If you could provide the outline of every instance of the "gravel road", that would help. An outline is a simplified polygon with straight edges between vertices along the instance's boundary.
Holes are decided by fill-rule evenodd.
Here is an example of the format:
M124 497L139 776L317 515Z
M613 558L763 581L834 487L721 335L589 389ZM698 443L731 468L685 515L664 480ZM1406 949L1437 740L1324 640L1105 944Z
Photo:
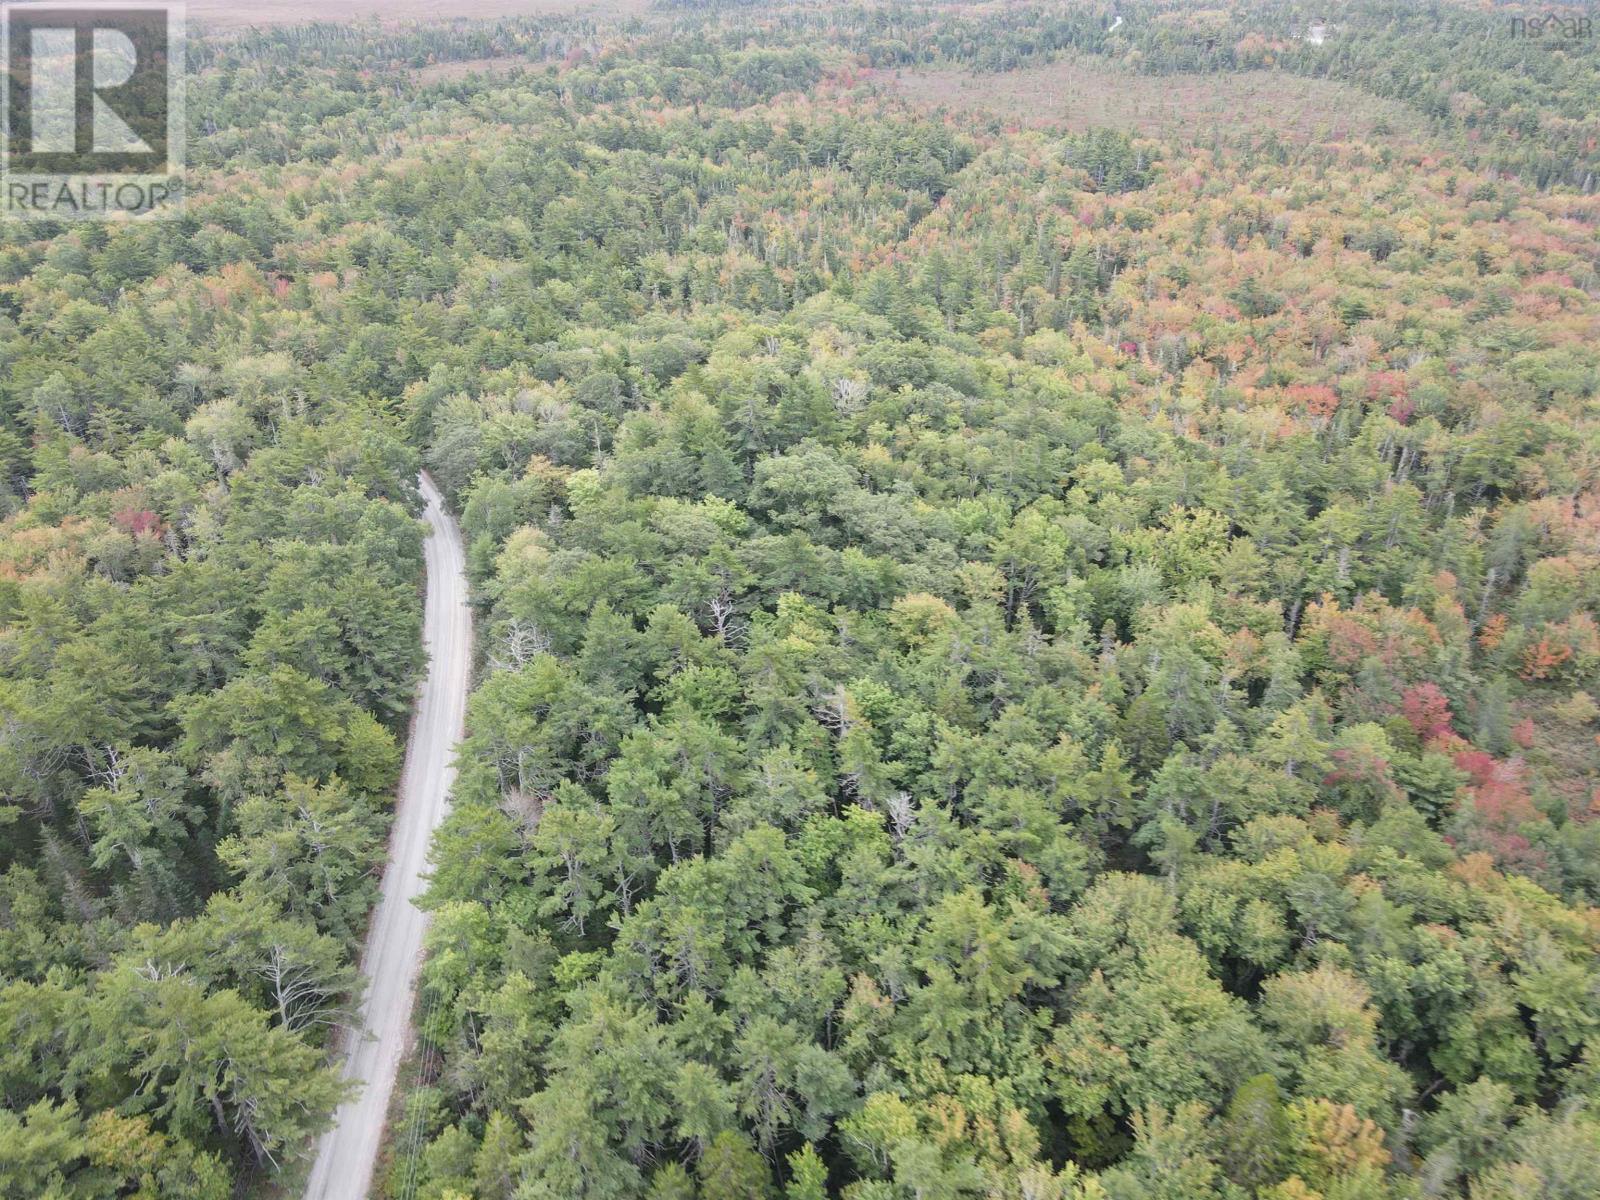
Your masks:
M421 893L431 835L447 811L447 798L454 779L453 750L462 733L470 673L472 635L460 531L432 481L424 474L420 481L429 533L425 543L427 586L423 639L430 660L406 753L379 904L373 916L360 968L368 986L360 1012L362 1032L349 1038L343 1078L360 1082L360 1091L337 1111L333 1127L321 1138L305 1195L307 1200L366 1200L399 1067L412 1042L411 1018L427 918L412 902Z

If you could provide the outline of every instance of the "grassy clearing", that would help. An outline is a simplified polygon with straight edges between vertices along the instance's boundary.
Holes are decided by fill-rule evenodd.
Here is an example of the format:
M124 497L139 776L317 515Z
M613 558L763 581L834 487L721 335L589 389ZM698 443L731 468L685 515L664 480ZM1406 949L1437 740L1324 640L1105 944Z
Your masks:
M260 0L245 6L235 0L190 0L186 11L192 24L217 31L274 25L288 25L313 22L349 22L376 17L390 23L410 21L446 21L454 19L486 19L524 15L536 16L585 10L614 15L645 11L650 0Z
M888 88L920 104L986 112L1027 125L1062 124L1072 128L1109 127L1150 136L1204 136L1214 131L1275 132L1301 141L1365 139L1383 127L1399 131L1414 125L1415 117L1402 105L1372 97L1349 85L1266 70L1214 75L1145 76L1082 60L1071 60L999 74L977 74L955 69L901 71L889 78Z

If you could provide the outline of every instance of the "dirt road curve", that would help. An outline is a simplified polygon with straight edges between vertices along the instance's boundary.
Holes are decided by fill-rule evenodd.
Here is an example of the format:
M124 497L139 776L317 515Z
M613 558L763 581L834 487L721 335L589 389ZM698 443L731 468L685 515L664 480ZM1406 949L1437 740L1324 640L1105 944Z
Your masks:
M343 1075L362 1084L358 1094L338 1110L333 1127L321 1140L305 1194L307 1200L363 1200L367 1196L399 1065L411 1043L410 1018L420 964L425 917L411 902L421 891L430 836L446 812L446 798L454 778L453 751L462 731L470 675L471 627L460 532L429 477L421 478L429 534L425 543L427 586L423 640L430 660L406 754L390 842L390 855L361 963L368 990L361 1011L362 1031L351 1038Z

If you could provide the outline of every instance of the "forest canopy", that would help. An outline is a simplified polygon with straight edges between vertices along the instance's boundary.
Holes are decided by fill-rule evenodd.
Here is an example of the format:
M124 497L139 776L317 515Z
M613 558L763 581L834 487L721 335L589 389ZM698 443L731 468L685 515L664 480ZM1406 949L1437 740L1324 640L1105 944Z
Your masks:
M1422 1200L1587 1200L1600 1192L1600 229L1593 41L1534 47L1511 36L1508 9L1356 0L1329 12L1265 0L1214 10L1140 0L1116 5L701 5L438 25L306 25L194 43L190 204L175 221L0 229L0 1196L215 1198L289 1193L343 1092L328 1052L349 1016L421 654L419 470L426 467L461 516L480 654L452 811L434 842L418 1034L378 1195L436 1200ZM980 74L1082 61L1111 77L1269 73L1334 80L1415 118L1360 138L1183 127L1153 135L1053 118L1025 124L906 100L893 75L934 65Z

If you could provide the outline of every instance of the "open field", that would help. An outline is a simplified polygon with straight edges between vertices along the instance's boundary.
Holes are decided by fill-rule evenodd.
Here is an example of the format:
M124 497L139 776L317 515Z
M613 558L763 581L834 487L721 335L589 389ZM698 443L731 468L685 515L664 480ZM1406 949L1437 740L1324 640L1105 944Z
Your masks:
M376 17L388 22L482 19L521 15L542 15L589 10L615 15L643 11L650 0L321 0L255 0L249 4L238 0L190 0L187 12L192 25L213 29L239 29L255 26L296 24L320 21L353 21Z
M1102 64L1073 60L999 74L975 74L955 69L904 71L894 74L889 88L918 103L987 112L1027 124L1063 123L1073 128L1112 127L1148 135L1179 133L1193 135L1246 129L1256 132L1274 131L1298 139L1366 138L1381 123L1399 131L1412 121L1403 105L1377 99L1347 85L1268 71L1210 75L1146 76L1123 72Z

